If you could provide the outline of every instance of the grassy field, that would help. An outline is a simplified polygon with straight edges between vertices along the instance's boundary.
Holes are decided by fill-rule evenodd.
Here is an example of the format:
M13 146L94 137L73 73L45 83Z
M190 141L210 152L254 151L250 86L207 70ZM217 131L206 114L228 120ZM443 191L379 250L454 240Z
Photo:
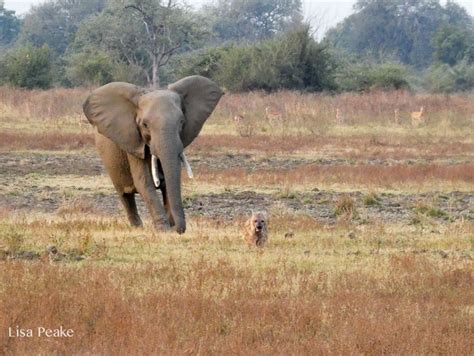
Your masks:
M474 353L474 277L473 273L474 215L474 99L472 95L415 95L405 92L330 95L302 94L292 92L235 94L225 95L198 139L191 146L187 155L195 171L195 179L182 182L189 230L183 235L153 232L142 202L138 204L145 219L145 228L129 228L112 186L93 147L93 131L80 112L87 89L28 91L0 88L0 354L282 354L448 354L465 355ZM241 237L241 225L252 209L269 211L270 239L265 249L248 249ZM55 329L61 326L74 332L73 337L9 337L9 330L46 328ZM427 121L413 128L409 114L423 106ZM60 251L52 259L45 249L54 245ZM266 115L266 107L279 113L273 117ZM237 115L244 119L237 125L232 118Z

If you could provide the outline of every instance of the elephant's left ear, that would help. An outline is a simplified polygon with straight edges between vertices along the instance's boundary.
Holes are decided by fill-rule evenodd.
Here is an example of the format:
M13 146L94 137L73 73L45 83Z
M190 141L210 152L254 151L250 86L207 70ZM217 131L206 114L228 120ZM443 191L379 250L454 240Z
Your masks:
M184 147L188 146L198 135L201 130L203 125L216 106L223 93L217 84L210 80L204 77L195 75L187 77L180 80L175 83L168 86L168 89L176 92L182 97L183 110L185 121L181 135L182 142Z

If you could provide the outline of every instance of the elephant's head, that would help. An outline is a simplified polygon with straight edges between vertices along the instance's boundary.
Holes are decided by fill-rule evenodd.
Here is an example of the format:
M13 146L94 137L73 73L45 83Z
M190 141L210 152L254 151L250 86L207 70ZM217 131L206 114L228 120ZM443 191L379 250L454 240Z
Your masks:
M166 190L173 219L178 232L185 232L185 220L181 197L181 161L184 157L183 149L191 143L198 135L203 125L214 109L223 93L217 85L209 79L199 76L191 76L169 85L167 89L150 91L132 84L116 82L108 84L97 89L89 96L84 105L84 112L89 121L97 128L98 132L112 140L123 150L142 159L146 158L146 149L147 145L152 156L156 156L160 160L166 184Z

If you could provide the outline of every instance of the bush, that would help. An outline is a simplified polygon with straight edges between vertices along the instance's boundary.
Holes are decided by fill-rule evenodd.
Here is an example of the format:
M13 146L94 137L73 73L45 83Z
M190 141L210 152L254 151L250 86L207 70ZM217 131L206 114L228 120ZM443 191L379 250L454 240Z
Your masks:
M99 52L95 53L80 53L75 55L69 60L69 64L67 74L68 79L75 85L102 85L112 81L113 79L113 63L109 56L103 52Z
M410 87L409 82L409 73L407 68L401 64L389 62L378 64L360 63L350 64L348 63L338 68L340 68L336 76L336 80L339 90L344 91L364 91L376 89L391 90L407 89Z
M201 75L210 78L214 77L221 65L223 54L231 48L230 46L224 46L222 47L215 47L197 50L192 52L186 52L175 57L175 60L170 64L168 72L170 79L167 81L175 81L183 77L191 75Z
M52 64L51 51L47 45L37 48L31 44L27 44L21 47L17 47L8 51L2 61L2 72L1 76L3 80L12 85L30 89L35 88L41 88L45 89L50 87L52 83Z
M465 60L452 67L447 64L438 64L430 67L427 72L425 78L425 86L429 91L433 92L450 93L458 91L468 91L474 89L474 65Z
M290 89L316 91L331 90L336 87L333 79L334 65L325 45L319 44L312 38L309 26L304 27L291 31L277 38L252 44L232 44L217 48L213 48L181 56L176 72L181 75L200 74L214 79L229 90L234 91L261 90L272 91L282 89Z

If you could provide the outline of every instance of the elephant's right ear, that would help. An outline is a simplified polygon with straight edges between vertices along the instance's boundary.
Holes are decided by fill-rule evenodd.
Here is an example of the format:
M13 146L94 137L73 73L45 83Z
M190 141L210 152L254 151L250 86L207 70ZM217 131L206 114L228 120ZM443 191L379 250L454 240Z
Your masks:
M128 83L118 82L113 82L98 88L91 93L83 105L83 109L88 121L98 129L98 132L115 142L122 149L138 157L143 159L145 154L144 152L145 144L140 134L136 121L137 105L139 97L144 94L146 90L137 86Z

